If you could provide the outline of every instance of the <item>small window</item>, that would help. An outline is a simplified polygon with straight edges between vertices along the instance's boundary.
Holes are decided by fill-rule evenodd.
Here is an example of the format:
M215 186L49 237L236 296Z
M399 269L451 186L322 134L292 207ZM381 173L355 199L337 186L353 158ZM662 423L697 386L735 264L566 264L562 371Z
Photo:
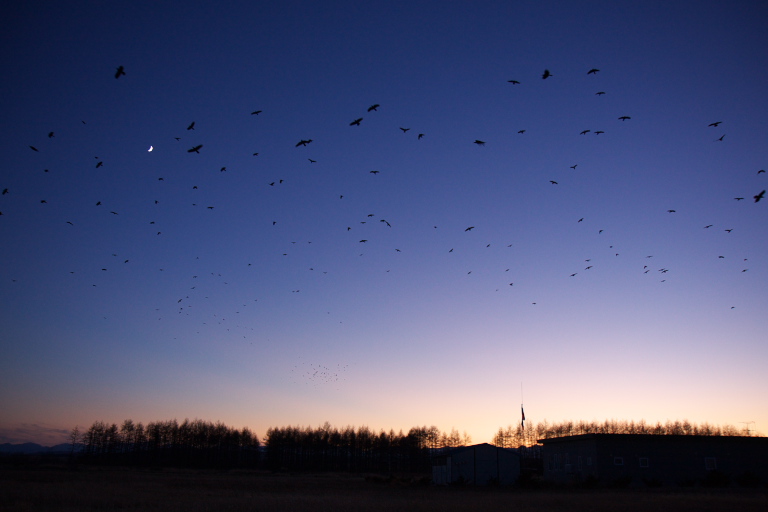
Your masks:
M705 457L705 469L708 470L717 470L716 459L715 457Z
M614 457L614 465L617 466L623 466L624 464L624 462L623 457Z
M644 468L648 468L649 466L649 461L648 457L640 457L639 460L639 467Z

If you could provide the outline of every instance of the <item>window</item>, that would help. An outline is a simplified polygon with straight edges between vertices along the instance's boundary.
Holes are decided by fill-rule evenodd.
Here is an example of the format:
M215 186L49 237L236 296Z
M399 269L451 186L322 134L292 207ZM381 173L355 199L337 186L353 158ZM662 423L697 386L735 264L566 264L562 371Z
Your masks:
M623 466L624 462L623 457L614 457L614 465L617 466Z
M639 467L644 468L648 468L649 466L649 461L648 457L640 457L639 460Z
M717 470L716 459L715 457L705 457L705 469L708 470Z

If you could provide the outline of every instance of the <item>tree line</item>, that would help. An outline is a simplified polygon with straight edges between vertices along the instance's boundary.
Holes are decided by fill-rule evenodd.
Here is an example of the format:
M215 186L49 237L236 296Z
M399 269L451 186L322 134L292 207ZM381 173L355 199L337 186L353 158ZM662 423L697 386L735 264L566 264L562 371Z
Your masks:
M73 429L70 437L74 454L76 446L82 445L79 456L87 462L135 465L153 465L195 467L247 467L258 463L261 445L258 437L247 428L236 429L219 422L185 419L181 424L176 420L150 422L146 426L128 419L119 426L99 421L94 422L85 432L80 433L78 428Z
M615 420L611 419L602 422L568 421L550 423L545 420L538 423L530 423L524 427L520 424L499 429L490 444L506 448L531 447L536 445L539 439L596 433L615 434L677 435L722 436L742 436L746 433L731 425L717 426L705 422L700 424L692 423L687 420L659 422L653 424L647 423L643 420L637 421Z
M461 435L455 428L446 433L435 426L412 427L407 433L381 430L377 432L365 426L337 428L327 422L317 428L293 426L269 428L263 444L247 427L236 429L219 422L186 419L180 423L175 419L144 424L127 419L120 425L96 421L83 433L77 427L71 432L72 455L85 462L105 464L229 468L261 468L275 470L291 470L396 473L430 473L432 459L454 448L470 445L473 439L465 432ZM735 427L692 423L687 420L652 424L640 421L607 420L603 422L567 421L550 423L545 421L499 428L491 442L494 446L518 449L524 459L538 459L540 455L539 439L594 433L627 434L733 436L745 434Z

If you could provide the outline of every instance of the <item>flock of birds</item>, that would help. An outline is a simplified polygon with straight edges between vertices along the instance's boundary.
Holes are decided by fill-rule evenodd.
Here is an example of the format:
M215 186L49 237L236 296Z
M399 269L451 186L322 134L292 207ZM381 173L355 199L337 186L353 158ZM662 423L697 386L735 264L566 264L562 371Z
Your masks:
M211 287L211 279L223 285L229 283L219 270L208 270L205 274L202 270L199 274L189 276L189 286L186 291L180 293L175 305L175 313L189 315L199 320L201 325L217 324L227 329L238 329L243 338L248 338L254 328L244 323L233 322L229 320L232 316L237 316L241 311L240 309L226 313L216 312L203 319L195 313L196 309L193 304L201 295L196 291L205 277L208 281L208 286ZM339 371L332 371L324 367L313 367L303 373L307 380L328 382L337 379ZM379 103L369 105L364 115L354 117L348 124L355 129L364 129L366 117L373 115L382 107ZM645 255L646 262L642 267L642 272L647 274L652 272L660 274L663 283L670 269L665 266L652 267L650 262L654 255ZM376 223L389 229L395 229L390 221L385 218L378 218L371 213L357 221L361 224ZM580 273L592 271L595 265L590 257L583 261L583 267L574 270L568 275L572 278L577 277ZM196 142L186 149L187 154L199 155L207 149L204 143ZM2 208L0 212L0 221L13 222L15 211ZM295 143L295 148L301 149L310 147L315 141L311 138L302 138ZM114 262L119 262L123 265L130 264L131 258L121 257L116 253L111 253ZM114 74L115 80L128 76L124 67L119 65ZM276 178L265 183L272 188L284 184L284 178ZM579 135L587 135L591 133L597 136L606 133L602 130L586 130L579 131ZM3 198L17 192L10 187L4 187L0 184ZM766 189L756 193L752 198L757 203L765 198ZM30 150L36 153L45 153L45 149L41 150L38 146L43 147L38 143L29 145ZM242 308L247 308L259 299L252 297L242 303ZM105 165L105 160L96 156L95 168L100 169ZM482 147L486 145L486 141L479 139L466 141ZM549 70L545 70L541 76L544 81L554 76ZM632 120L629 115L621 115L616 118L623 123ZM186 126L186 131L193 132L197 124L193 121ZM595 67L587 71L587 75L596 75L601 71ZM348 232L357 230L349 224L340 228ZM72 219L67 219L62 222L71 227L76 226ZM410 127L398 126L404 135L409 133ZM47 133L47 139L53 139L57 136L53 130ZM49 204L48 198L41 197L38 202L43 205ZM709 124L709 127L718 128L722 121L716 121ZM100 199L93 203L95 207L106 207ZM508 80L509 83L516 87L522 83L518 80ZM378 169L367 171L374 177L381 173ZM359 238L357 244L366 244L370 238ZM120 212L106 208L110 215L119 216ZM254 110L249 114L256 116L262 114L263 110ZM471 232L476 226L470 225L465 228L463 232ZM315 164L319 161L315 158L308 157L309 164ZM418 133L416 137L419 141L425 137L426 133ZM163 230L153 229L157 236L163 236ZM445 247L446 253L454 253L454 247ZM514 286L514 280L509 279L504 282L509 286ZM302 288L292 288L290 293L300 293ZM716 142L724 141L725 133L714 140ZM100 268L100 272L108 272L108 264ZM216 206L208 204L203 207L212 211ZM403 252L400 247L392 247L395 253ZM548 180L551 185L559 185L558 180ZM223 173L227 171L227 166L221 166L219 172ZM596 91L597 96L604 96L606 91ZM675 214L676 209L668 209L666 213ZM527 131L523 129L516 132L522 136ZM742 201L746 197L734 197L735 201ZM343 200L345 195L339 192L338 199ZM198 185L191 185L191 190L198 190ZM272 219L271 224L275 227L279 222ZM710 230L714 225L708 224L703 227ZM181 142L182 137L173 137L177 142ZM251 156L258 157L260 152L253 152ZM578 164L573 164L570 169L576 170ZM585 220L581 216L576 223L581 223ZM155 149L151 145L147 151L151 152ZM765 170L760 169L757 174L764 174ZM280 256L287 256L288 252L283 251ZM155 229L155 220L149 222ZM164 177L158 177L158 181L164 181ZM729 233L733 230L729 227L725 231ZM314 271L316 267L310 267L309 271ZM597 234L602 234L604 230L600 229ZM620 256L619 252L614 252L615 256ZM468 270L467 275L472 274L472 270ZM610 250L614 249L613 245L609 245ZM741 272L745 272L749 269L745 268ZM326 275L328 271L320 271ZM504 272L510 272L509 267ZM157 319L163 319L160 314ZM305 244L312 244L310 240ZM508 248L513 244L506 244ZM159 268L163 272L166 268ZM170 308L163 309L168 312ZM162 311L163 307L156 310ZM50 172L46 168L44 172ZM198 206L197 202L192 206ZM490 243L485 247L491 247ZM92 286L98 286L94 282ZM155 204L160 202L156 199ZM74 270L70 273L75 274Z

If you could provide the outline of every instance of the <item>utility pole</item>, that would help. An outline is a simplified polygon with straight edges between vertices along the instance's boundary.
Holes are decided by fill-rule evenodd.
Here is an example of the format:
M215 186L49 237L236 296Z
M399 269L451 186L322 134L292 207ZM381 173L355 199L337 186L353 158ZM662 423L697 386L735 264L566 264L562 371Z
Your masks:
M745 435L749 437L750 435L750 429L748 425L756 423L753 421L743 421L739 423L745 424Z

